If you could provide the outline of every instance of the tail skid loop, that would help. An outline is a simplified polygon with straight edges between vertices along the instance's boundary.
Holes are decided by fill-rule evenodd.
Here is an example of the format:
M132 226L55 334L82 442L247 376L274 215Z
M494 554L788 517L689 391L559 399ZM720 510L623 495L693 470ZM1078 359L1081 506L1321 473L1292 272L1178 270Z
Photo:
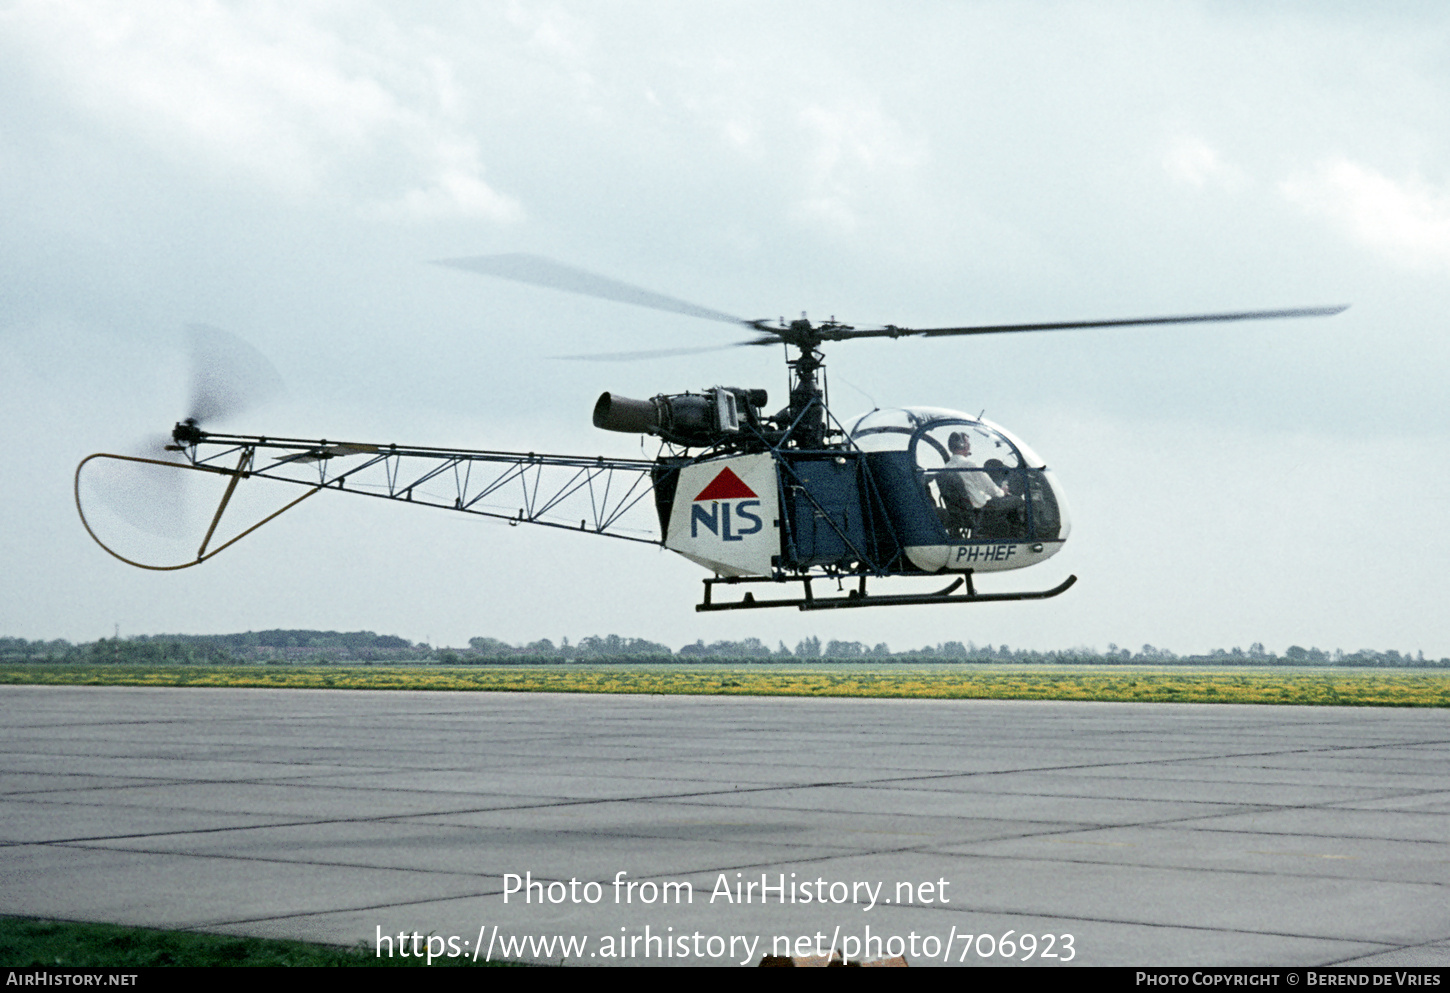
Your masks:
M229 539L208 552L207 548L234 493L239 482L251 474L245 470L253 454L249 450L242 454L236 469L229 469L106 453L97 453L87 457L77 467L74 482L74 495L78 513L87 532L102 549L125 564L153 571L173 571L192 567L208 560L319 491L321 486L313 488ZM157 565L140 562L122 555L102 541L87 518L83 507L80 490L81 474L86 465L96 459L153 465L183 471L197 471L230 476L230 481L220 501L194 560L172 565Z

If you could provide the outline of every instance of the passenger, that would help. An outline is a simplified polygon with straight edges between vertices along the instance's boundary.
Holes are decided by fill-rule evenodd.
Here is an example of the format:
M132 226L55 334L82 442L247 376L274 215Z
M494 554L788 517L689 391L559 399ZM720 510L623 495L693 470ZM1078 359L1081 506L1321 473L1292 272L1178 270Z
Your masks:
M979 512L975 536L983 538L1026 538L1026 522L1022 497L1011 490L1011 473L1000 459L992 458L983 463L984 473L1002 492L1004 496L991 499Z
M1010 478L1010 472L1000 459L994 458L987 460L983 466L987 476L1005 495L1011 495Z

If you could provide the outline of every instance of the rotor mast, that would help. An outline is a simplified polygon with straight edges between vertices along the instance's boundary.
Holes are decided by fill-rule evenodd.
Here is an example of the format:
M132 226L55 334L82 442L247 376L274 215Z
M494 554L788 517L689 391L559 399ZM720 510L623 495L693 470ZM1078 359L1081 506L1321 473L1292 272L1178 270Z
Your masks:
M832 332L850 331L854 329L833 319L815 327L803 314L800 318L771 331L787 344L799 350L799 356L786 362L794 374L789 397L789 416L790 436L799 449L819 449L825 447L826 425L826 411L824 394L816 374L824 365L824 356L819 347L824 341L835 337Z

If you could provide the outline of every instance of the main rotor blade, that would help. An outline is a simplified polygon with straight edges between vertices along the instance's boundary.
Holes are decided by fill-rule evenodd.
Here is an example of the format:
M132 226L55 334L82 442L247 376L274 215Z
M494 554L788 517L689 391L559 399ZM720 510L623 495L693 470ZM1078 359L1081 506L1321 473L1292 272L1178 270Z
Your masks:
M1097 328L1243 321L1303 317L1331 316L1345 311L1349 305L1341 305L1286 309L1124 319L1005 325L992 325L946 328L914 329L891 326L881 330L845 331L840 337L894 337L914 335L933 336L966 335Z
M626 352L552 356L550 358L557 360L618 362L651 359L714 352L759 344L756 340L733 342L725 345L678 349L667 349ZM774 341L770 344L779 344L779 341Z
M504 254L499 255L440 260L436 264L557 290L679 314L755 328L753 322L559 263L543 257L525 254Z

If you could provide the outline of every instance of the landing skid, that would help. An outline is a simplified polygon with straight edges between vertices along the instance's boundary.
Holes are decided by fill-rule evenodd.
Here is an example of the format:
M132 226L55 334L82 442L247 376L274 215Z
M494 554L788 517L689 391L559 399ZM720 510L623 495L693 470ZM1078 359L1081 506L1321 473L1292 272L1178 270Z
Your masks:
M862 576L858 588L846 592L845 596L819 597L814 595L811 584L813 579L828 579L832 577L806 576L777 580L766 577L719 577L704 580L704 599L696 608L697 612L793 607L802 611L867 607L970 603L1045 599L1061 595L1077 581L1074 574L1051 590L1011 593L977 593L972 582L972 573L968 574L935 593L921 594L870 595L865 590L866 577ZM713 588L718 584L732 585L761 582L802 582L804 596L800 598L757 600L752 591L746 591L740 600L726 603L713 602L712 597ZM965 585L966 593L959 595L954 594Z

